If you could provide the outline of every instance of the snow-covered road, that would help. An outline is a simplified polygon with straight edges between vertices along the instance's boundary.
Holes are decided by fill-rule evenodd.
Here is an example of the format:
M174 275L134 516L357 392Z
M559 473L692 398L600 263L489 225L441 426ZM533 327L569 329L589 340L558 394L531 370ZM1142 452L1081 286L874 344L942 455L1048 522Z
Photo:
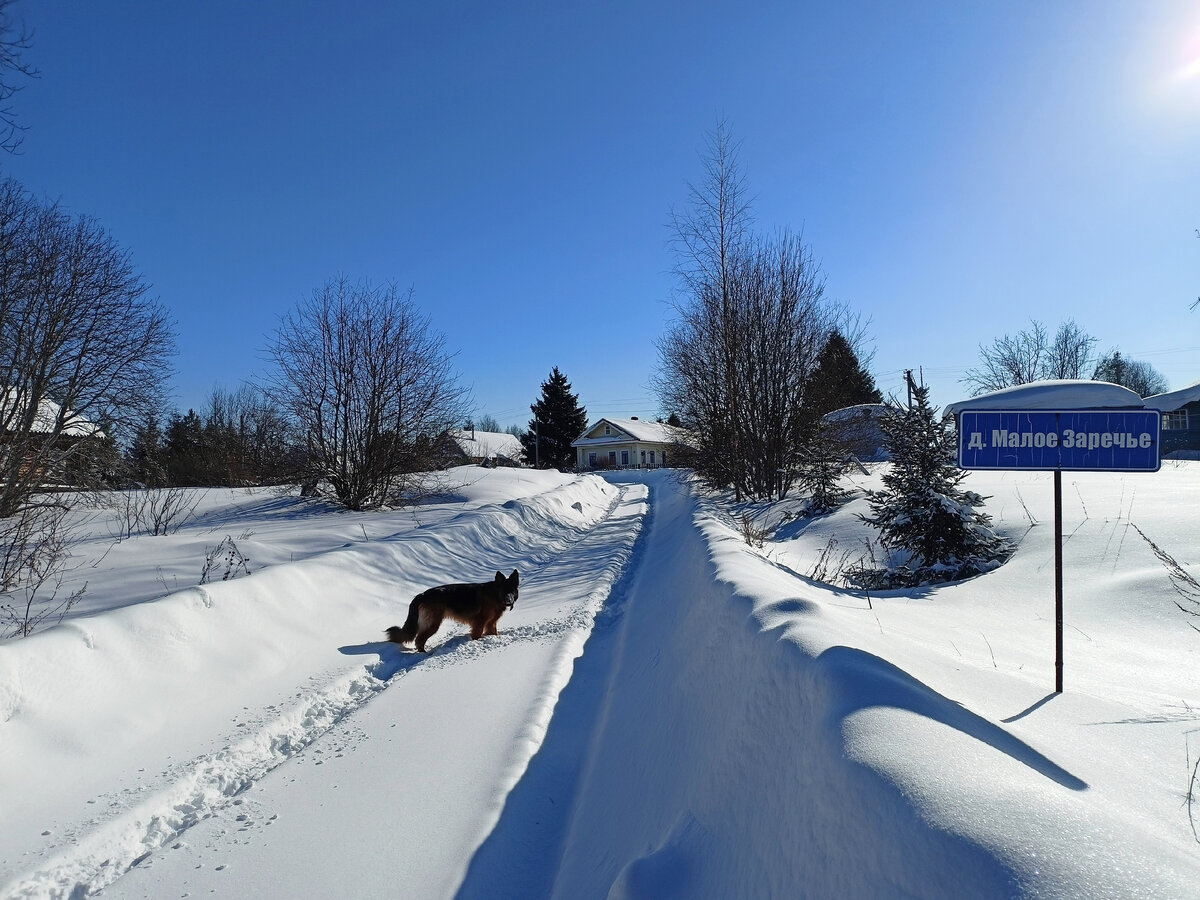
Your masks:
M1053 696L1046 580L1052 561L1045 473L976 477L1000 526L1020 544L1012 559L993 573L963 582L866 596L803 574L827 567L834 542L862 544L862 488L878 486L878 471L862 476L857 499L824 518L790 518L785 503L749 513L772 517L773 537L763 549L748 546L728 502L696 493L670 473L587 476L471 470L446 504L362 523L248 497L244 516L282 510L286 519L244 528L275 562L248 577L149 599L112 590L62 626L0 647L0 897L165 897L662 898L922 896L1183 897L1200 879L1188 793L1200 749L1200 643L1174 583L1135 527L1155 539L1195 575L1199 514L1200 464L1178 463L1152 476L1072 477L1067 515L1068 691ZM460 626L444 626L427 657L376 640L429 584L482 579L513 567L522 571L521 597L494 637L471 643ZM107 566L173 545L152 538L95 553ZM246 521L217 510L206 521ZM178 539L193 553L203 534Z
M132 755L110 753L105 747L58 747L60 758L79 760L74 775L54 786L52 770L37 769L47 785L45 796L18 796L3 830L4 897L79 896L102 889L106 896L341 896L392 893L403 880L405 897L444 897L451 893L537 747L561 690L613 583L624 570L641 530L647 489L638 485L612 488L595 479L575 479L531 499L489 506L402 535L259 572L252 578L200 590L164 625L171 598L127 610L143 639L120 640L117 655L159 653L165 632L182 644L197 639L197 618L224 618L223 628L244 627L235 613L256 581L259 595L285 593L296 568L308 568L308 579L333 593L388 597L385 603L350 603L313 630L326 647L305 666L292 655L262 686L231 676L219 695L204 697L203 685L160 676L161 659L135 661L147 681L128 691L141 707L157 691L161 719L182 725L190 718L179 701L194 702L206 728L188 727L191 743L165 736L160 723L136 722L139 736L121 735ZM425 656L369 637L402 617L414 590L393 591L397 568L411 581L423 564L431 572L421 584L450 579L442 573L493 565L521 568L520 602L501 621L501 635L472 643L459 627L446 624ZM98 677L115 681L105 648L104 617L34 637L3 658L18 685L38 660L30 651L68 643L101 650ZM25 700L29 691L13 702L14 738L41 739ZM123 708L116 695L94 711L100 728ZM349 614L365 642L329 644L353 629L336 619ZM260 650L230 634L242 666ZM98 780L79 768L91 763L109 770ZM483 561L462 562L473 548ZM362 584L390 573L390 583ZM218 649L216 666L231 664Z
M343 653L379 659L367 671L381 679L352 712L331 723L305 752L250 783L237 798L121 878L105 896L161 898L180 892L242 897L451 896L475 850L491 830L509 793L539 746L558 697L585 642L593 619L630 555L645 508L645 487L625 487L608 515L582 537L543 565L524 571L520 603L502 619L501 635L472 643L461 631L424 657L381 642L341 648Z

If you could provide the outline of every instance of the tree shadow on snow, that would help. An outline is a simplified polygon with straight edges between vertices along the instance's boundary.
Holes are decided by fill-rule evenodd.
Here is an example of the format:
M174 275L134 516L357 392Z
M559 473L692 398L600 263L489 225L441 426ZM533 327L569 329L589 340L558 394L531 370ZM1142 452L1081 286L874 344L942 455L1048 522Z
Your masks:
M1002 728L934 690L884 659L855 648L837 646L824 651L818 658L819 663L836 671L835 682L841 689L834 705L834 714L843 719L856 711L876 707L889 707L906 710L944 724L987 744L1066 788L1078 791L1088 789L1088 784Z
M221 507L202 513L189 520L188 525L193 528L204 528L231 527L243 522L270 519L289 521L299 521L344 512L342 508L326 501L287 495L266 497L240 505Z

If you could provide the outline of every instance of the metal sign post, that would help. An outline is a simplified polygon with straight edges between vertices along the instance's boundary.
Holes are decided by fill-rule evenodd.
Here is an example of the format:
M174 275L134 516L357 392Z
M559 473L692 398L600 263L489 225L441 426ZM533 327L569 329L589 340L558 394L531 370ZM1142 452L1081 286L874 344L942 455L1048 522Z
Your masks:
M1101 471L1152 472L1160 469L1160 412L1152 409L1092 409L1062 410L962 410L958 415L959 466L964 469L1053 471L1054 475L1056 637L1055 642L1055 692L1063 692L1063 577L1062 554L1062 498L1061 477L1063 471Z
M1054 472L1054 512L1055 528L1054 537L1055 559L1055 618L1056 624L1055 693L1063 693L1063 576L1062 551L1062 473L1057 468Z

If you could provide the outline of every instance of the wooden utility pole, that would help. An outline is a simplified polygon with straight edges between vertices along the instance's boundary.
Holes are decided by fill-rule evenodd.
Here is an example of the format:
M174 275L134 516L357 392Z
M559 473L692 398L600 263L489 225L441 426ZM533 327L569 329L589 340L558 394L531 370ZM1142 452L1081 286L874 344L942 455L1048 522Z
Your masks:
M913 371L909 369L904 370L907 389L908 407L911 411L915 387L915 383L913 377Z

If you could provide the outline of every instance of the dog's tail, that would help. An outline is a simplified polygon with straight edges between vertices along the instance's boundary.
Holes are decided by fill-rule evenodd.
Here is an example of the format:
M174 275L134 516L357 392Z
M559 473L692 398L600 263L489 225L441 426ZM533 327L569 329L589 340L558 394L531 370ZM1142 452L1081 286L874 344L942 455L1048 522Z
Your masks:
M410 604L409 613L403 627L391 626L386 631L388 640L399 644L410 643L415 640L417 634L420 602L420 594Z

